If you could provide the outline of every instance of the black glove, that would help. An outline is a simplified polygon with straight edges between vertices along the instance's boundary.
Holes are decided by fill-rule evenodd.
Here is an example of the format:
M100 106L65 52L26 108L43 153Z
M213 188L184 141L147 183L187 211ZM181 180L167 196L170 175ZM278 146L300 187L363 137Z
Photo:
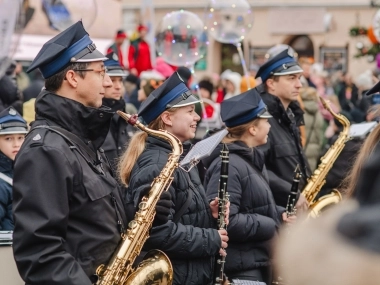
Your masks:
M164 224L168 221L171 208L172 208L172 204L171 195L168 191L164 191L161 195L156 205L156 214L153 222L153 226L156 226Z

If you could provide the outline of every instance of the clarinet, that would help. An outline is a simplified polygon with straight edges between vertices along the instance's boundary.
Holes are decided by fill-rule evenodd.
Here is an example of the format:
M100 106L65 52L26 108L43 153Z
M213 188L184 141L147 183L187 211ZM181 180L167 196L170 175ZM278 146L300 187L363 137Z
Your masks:
M221 167L219 184L218 199L218 230L225 229L226 231L227 227L225 221L225 211L226 205L229 199L229 196L227 192L228 171L229 161L229 151L226 145L227 144L223 144L223 149L222 147L220 158L221 156ZM225 283L227 279L224 273L225 256L219 255L216 261L215 270L215 285L221 285Z
M293 181L290 193L288 197L288 201L286 207L286 212L288 217L296 214L296 210L295 206L297 201L298 189L299 182L301 177L301 171L299 165L297 164L296 168L294 171Z

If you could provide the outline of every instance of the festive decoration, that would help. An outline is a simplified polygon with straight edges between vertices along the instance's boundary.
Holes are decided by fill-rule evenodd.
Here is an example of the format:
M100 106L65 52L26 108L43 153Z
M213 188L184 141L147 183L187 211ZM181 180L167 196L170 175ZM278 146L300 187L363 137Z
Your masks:
M367 35L372 44L377 44L379 43L374 33L373 27L371 26L370 26L367 32Z
M350 29L349 33L351 37L362 37L367 36L371 43L371 45L366 45L361 41L357 42L356 45L358 52L354 57L358 58L362 57L366 57L367 61L369 62L373 62L377 57L377 56L380 52L380 44L374 34L373 28L371 25L368 29L364 27L355 26Z
M350 32L349 32L352 37L354 37L362 35L367 35L367 30L368 32L367 28L363 27L354 27L350 29Z

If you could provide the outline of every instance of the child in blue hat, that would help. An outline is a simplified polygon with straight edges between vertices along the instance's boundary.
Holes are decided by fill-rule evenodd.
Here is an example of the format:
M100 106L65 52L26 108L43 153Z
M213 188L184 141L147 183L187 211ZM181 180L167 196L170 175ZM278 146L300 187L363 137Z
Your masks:
M13 167L13 162L24 140L25 135L28 131L27 123L13 107L9 107L0 113L0 231L10 231L14 229L12 210L12 189Z

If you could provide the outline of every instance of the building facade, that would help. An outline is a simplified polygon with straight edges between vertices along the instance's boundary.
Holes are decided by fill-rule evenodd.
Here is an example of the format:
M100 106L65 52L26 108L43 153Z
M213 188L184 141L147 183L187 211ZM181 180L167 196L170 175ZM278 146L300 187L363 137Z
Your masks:
M365 35L353 37L349 34L351 28L358 27L369 28L373 23L374 16L378 9L375 2L380 1L359 0L249 0L252 10L252 27L242 42L245 60L248 67L262 64L264 55L269 48L277 44L289 44L298 52L299 56L310 58L313 62L320 62L327 71L341 70L346 71L355 76L365 71L376 67L376 61L374 57L368 56L358 58L354 56L359 52L358 47L371 45L370 39ZM141 2L154 2L154 16L152 20L155 26L167 13L182 9L190 11L196 14L203 20L207 12L208 0L157 0L153 1L123 0L123 25L128 30L132 30L136 24L144 22L148 19L141 17ZM205 74L219 73L228 67L241 71L241 67L235 47L220 43L209 36L209 43L206 58ZM226 61L230 66L226 66Z

